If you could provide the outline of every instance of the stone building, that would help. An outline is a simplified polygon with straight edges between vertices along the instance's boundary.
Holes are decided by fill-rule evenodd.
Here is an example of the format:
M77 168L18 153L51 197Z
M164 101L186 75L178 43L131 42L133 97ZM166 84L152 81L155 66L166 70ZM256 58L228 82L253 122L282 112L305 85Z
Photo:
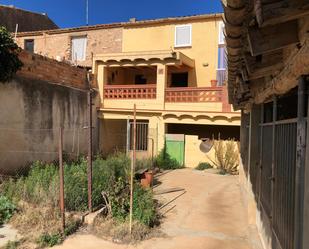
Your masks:
M229 137L238 139L239 135L240 113L234 111L227 102L227 91L224 85L226 72L225 41L224 43L222 13L138 21L134 18L127 22L61 29L18 33L16 40L19 46L28 50L26 45L28 41L33 42L32 52L87 68L92 70L97 85L96 89L99 94L100 100L97 107L98 121L100 132L99 142L101 152L106 155L117 150L128 151L132 148L131 127L133 105L137 104L138 134L138 157L149 157L160 152L166 146L172 156L187 166L194 167L200 162L206 161L207 157L198 149L202 138L216 136L220 133L223 139Z

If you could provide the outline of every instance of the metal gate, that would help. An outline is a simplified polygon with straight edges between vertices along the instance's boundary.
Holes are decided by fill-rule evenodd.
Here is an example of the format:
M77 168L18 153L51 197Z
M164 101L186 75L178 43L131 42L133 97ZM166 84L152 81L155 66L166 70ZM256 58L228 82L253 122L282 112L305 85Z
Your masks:
M260 175L261 179L260 188L260 203L265 213L271 221L274 235L280 244L281 249L289 249L293 248L294 238L295 187L296 159L297 129L297 119L288 119L268 123L260 124L261 140L261 160Z
M166 134L165 137L165 141L166 151L168 155L172 158L176 160L182 165L184 165L185 147L185 135L181 134Z
M275 160L273 176L274 176L273 203L273 216L272 218L274 231L283 249L289 249L294 247L294 222L295 184L296 160L297 128L297 119L292 120L278 121L275 126Z

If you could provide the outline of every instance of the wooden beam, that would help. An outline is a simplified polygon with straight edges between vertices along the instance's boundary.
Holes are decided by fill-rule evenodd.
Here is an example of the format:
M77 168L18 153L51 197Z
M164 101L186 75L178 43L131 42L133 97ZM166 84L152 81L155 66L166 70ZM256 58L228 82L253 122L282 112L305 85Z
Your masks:
M269 26L261 28L255 27L249 28L248 33L248 39L250 51L252 56L255 56L280 49L290 45L299 43L298 30L298 25L297 20L293 20L285 23L281 23L277 25Z
M297 2L297 5L294 4L292 7L288 2L284 1L278 2L270 4L265 4L262 8L262 12L261 16L262 22L258 22L260 26L264 27L269 25L273 25L293 20L309 15L309 6L307 1L307 5L304 0Z
M283 68L284 64L283 63L283 55L282 50L278 51L277 51L262 55L258 57L254 57L247 53L244 55L244 59L248 73L248 79L255 79L267 76L268 75L272 75L279 71Z

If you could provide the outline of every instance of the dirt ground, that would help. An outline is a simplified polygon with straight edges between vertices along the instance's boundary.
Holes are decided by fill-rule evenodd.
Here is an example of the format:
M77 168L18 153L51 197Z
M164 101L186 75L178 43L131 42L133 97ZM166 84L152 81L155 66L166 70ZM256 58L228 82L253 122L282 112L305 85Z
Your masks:
M155 195L160 199L162 203L169 203L160 210L166 215L162 221L161 230L166 236L147 240L135 245L129 245L115 244L111 242L103 240L92 235L77 234L70 237L61 245L53 248L58 249L95 249L99 248L112 249L131 249L135 248L140 249L153 249L157 248L164 249L236 249L252 249L248 239L247 222L245 210L242 204L240 190L237 176L224 176L206 172L189 169L181 169L163 174L158 179L162 184L155 188L155 191L178 187L185 189L185 193L181 192L176 192L167 194Z

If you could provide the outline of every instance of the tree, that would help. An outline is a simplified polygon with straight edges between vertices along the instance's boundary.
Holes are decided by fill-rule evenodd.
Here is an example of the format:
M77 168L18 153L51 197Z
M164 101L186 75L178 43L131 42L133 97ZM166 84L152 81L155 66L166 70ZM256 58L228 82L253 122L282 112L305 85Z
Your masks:
M19 60L18 53L20 52L20 48L17 45L12 38L10 34L6 29L5 27L0 27L0 82L6 82L12 79L13 75L23 66L22 62Z

